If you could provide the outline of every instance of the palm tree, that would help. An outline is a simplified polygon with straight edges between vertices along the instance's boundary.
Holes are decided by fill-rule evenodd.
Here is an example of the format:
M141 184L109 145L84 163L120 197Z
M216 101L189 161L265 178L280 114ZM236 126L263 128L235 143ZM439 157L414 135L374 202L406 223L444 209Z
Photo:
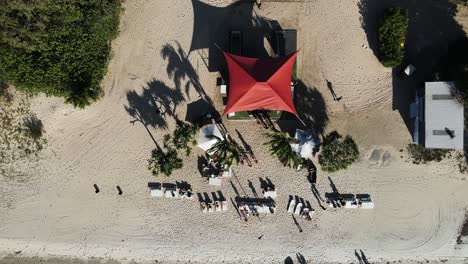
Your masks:
M238 146L234 143L230 141L226 140L220 140L212 146L207 152L211 155L215 157L220 164L224 165L229 168L233 165L234 161L237 165L238 164L240 160L240 152Z
M182 121L177 119L177 121L176 119L177 124L176 128L173 134L172 143L177 150L179 150L184 149L186 153L187 157L191 152L191 145L195 145L197 143L195 139L194 138L195 134L197 133L198 127Z
M271 153L277 156L281 163L285 166L296 168L302 163L302 158L292 149L291 144L293 143L297 143L296 139L291 137L287 133L276 131L267 135L271 137L270 141L266 142L265 145L269 145Z

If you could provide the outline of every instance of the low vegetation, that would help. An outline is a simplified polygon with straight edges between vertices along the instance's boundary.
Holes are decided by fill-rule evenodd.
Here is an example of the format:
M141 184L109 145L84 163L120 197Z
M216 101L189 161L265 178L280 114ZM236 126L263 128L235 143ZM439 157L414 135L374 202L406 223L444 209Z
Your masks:
M44 129L42 123L30 110L28 96L21 95L13 97L12 93L7 87L0 99L0 173L5 174L4 170L6 166L26 158L30 159L36 157L43 148L46 142L43 136Z
M0 1L0 80L5 80L21 90L31 93L44 93L48 95L65 97L67 102L77 107L84 107L98 98L101 92L100 83L105 73L111 52L111 40L117 36L121 5L120 0L78 0L74 1L56 0L31 1L27 0L13 0L9 1Z
M410 158L414 164L425 164L432 161L440 162L441 161L445 158L450 151L449 150L441 149L428 149L423 146L419 144L411 144L407 146L407 150Z
M358 159L359 155L359 150L357 145L353 139L349 136L347 136L343 139L341 135L335 131L324 137L321 147L322 148L318 158L319 163L324 171L331 172L337 171L343 169L345 169Z
M270 150L271 154L276 155L281 163L285 166L295 168L302 164L302 159L292 148L290 144L297 143L296 139L291 137L287 133L276 131L268 134L271 140L265 143L265 144L270 146Z
M378 29L378 39L379 59L385 67L395 67L401 64L404 57L404 50L405 36L407 31L409 20L408 11L402 8L394 7L386 10L382 18L380 19Z

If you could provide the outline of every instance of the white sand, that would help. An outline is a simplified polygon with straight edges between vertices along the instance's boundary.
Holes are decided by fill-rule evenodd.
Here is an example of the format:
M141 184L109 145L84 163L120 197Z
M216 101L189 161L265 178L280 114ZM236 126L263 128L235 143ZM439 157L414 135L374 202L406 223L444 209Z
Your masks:
M283 168L263 144L266 140L263 129L254 122L226 122L228 128L235 139L237 128L251 146L260 163L252 166L237 166L235 171L245 192L252 196L248 181L252 181L259 193L259 177L269 177L279 188L278 214L242 222L233 207L226 213L202 214L196 200L150 199L147 182L156 180L170 182L184 180L191 183L195 192L211 192L220 190L228 200L236 195L227 180L221 188L210 187L197 171L197 157L203 153L195 147L193 155L184 159L184 167L169 178L154 179L146 169L146 161L154 144L142 123L134 123L124 107L128 105L127 92L134 90L138 93L153 79L160 80L172 89L175 85L166 72L167 62L161 58L160 51L164 44L178 41L186 53L189 49L193 22L192 6L188 0L169 1L149 0L145 1L126 1L120 35L114 43L114 56L107 76L103 83L105 95L100 101L84 110L77 110L63 103L62 99L39 97L32 100L32 107L44 124L48 143L39 163L22 168L31 176L26 180L18 181L0 177L0 252L5 255L20 251L19 256L101 258L143 262L158 260L168 262L281 263L288 255L294 259L298 252L312 263L355 262L354 250L363 250L370 262L404 260L449 260L454 263L468 256L468 248L454 243L463 220L468 197L466 177L458 172L452 160L420 167L409 163L400 151L411 139L398 113L391 110L391 72L381 66L369 48L365 34L360 25L357 2L320 0L304 3L264 3L260 15L279 20L284 28L298 28L300 54L299 75L306 84L321 91L326 100L330 121L328 130L336 129L355 138L361 149L361 160L348 170L333 174L319 173L318 188L321 193L331 192L328 175L342 193L370 193L376 203L375 210L321 210L313 196L304 173ZM288 195L297 195L309 201L317 211L311 223L298 219L304 233L299 233L286 209ZM198 54L194 51L189 57L206 92L214 97L216 74L208 72ZM369 163L368 157L375 149L390 153L391 158L380 166ZM168 130L149 128L156 141L161 143L163 135L174 128L174 119L168 118ZM185 115L187 103L199 99L192 88L184 103L178 106L176 111L182 119ZM325 78L333 82L336 92L344 98L340 103L334 102L327 91ZM123 196L117 195L116 184L122 186ZM228 1L217 0L210 3L224 6ZM95 195L93 184L98 184L102 191ZM232 179L242 195L244 190Z

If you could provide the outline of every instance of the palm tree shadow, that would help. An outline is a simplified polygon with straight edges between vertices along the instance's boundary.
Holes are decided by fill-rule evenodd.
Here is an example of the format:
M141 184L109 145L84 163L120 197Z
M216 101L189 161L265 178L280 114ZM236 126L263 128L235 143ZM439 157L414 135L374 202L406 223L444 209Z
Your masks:
M185 98L179 89L173 89L167 86L164 82L157 80L152 80L144 87L142 92L140 95L134 90L127 92L128 105L123 106L130 116L134 118L131 122L133 124L137 122L141 123L145 128L155 144L158 145L149 128L167 129L167 118L175 118L176 109L178 105L185 101Z
M173 45L169 43L165 44L161 50L161 57L168 62L166 70L169 77L173 79L176 89L180 89L183 81L188 80L184 85L185 89L185 93L190 97L190 86L193 86L198 95L204 99L210 101L200 82L199 77L195 69L188 58L188 56L182 48L179 42L175 41Z

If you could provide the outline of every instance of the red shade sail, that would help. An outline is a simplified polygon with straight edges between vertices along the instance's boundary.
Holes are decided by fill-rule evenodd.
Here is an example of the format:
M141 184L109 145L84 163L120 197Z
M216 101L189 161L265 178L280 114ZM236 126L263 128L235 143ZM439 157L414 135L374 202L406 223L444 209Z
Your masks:
M224 52L224 55L228 66L229 74L229 91L227 105L223 115L234 112L258 110L283 110L298 115L294 106L291 91L291 80L293 67L297 54L297 52L287 56L276 58L267 58L261 59L238 56Z

